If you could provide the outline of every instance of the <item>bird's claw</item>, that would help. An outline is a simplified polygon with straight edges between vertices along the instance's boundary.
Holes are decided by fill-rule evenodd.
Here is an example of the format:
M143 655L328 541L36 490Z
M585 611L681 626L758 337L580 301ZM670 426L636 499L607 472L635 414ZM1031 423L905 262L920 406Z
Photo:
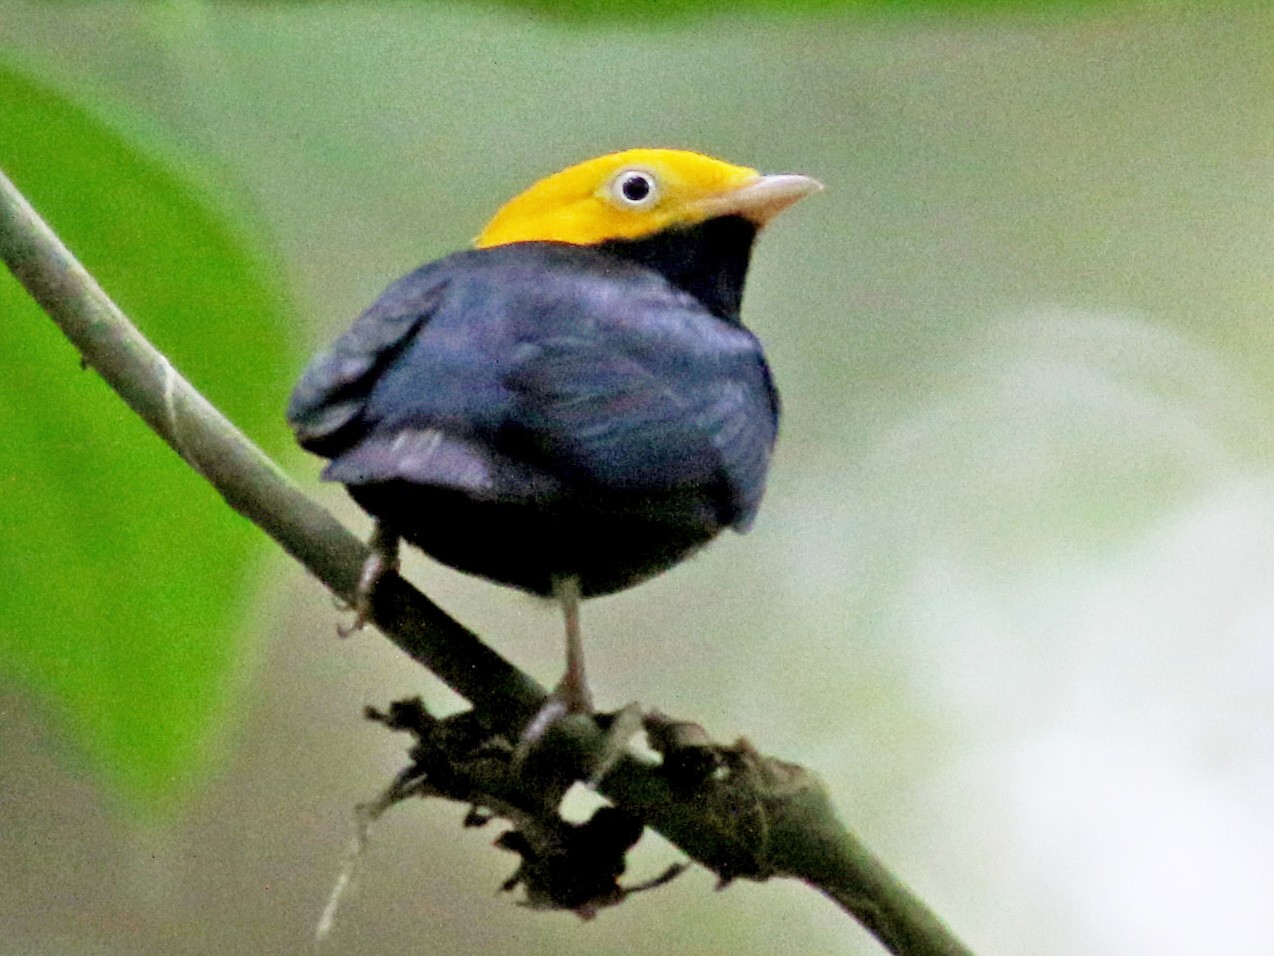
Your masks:
M347 638L360 631L364 628L371 618L371 594L359 591L349 609L354 612L354 617L349 624L337 623L337 633L340 638Z
M526 755L540 743L551 728L572 712L591 713L587 711L576 711L569 702L555 692L549 697L536 714L523 729L515 754L515 761L520 764L524 762Z
M593 713L591 697L586 688L581 685L568 672L523 729L513 755L513 766L520 771L526 766L530 754L540 745L551 730L569 716L575 714L591 717Z
M594 790L623 754L631 740L643 729L643 715L639 706L634 702L613 713L596 714L590 705L586 708L575 706L562 694L559 686L524 728L513 755L513 766L521 773L531 762L531 756L555 726L574 715L591 718L602 730L601 744L586 755L575 758L578 777Z
M369 546L370 550L361 568L354 597L350 606L354 613L354 620L348 625L337 625L338 636L345 638L363 629L372 618L373 608L373 597L375 589L386 576L397 572L399 568L398 538L379 523L374 530Z

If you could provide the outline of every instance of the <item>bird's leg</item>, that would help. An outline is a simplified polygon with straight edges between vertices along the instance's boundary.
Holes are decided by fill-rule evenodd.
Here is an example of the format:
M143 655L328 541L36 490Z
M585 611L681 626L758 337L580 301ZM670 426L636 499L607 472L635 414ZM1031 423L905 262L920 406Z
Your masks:
M384 522L376 521L368 544L370 551L361 569L352 606L355 616L352 624L338 628L341 637L345 637L363 628L371 617L373 592L382 579L390 573L396 573L399 567L399 535Z
M592 699L585 676L579 609L580 599L579 579L575 576L554 577L553 591L563 610L566 639L566 670L556 687L522 732L520 749L525 751L536 745L552 725L567 715L574 713L589 715L593 713Z
M554 591L562 607L565 627L566 645L566 670L554 693L563 698L570 713L593 714L593 704L591 694L586 681L580 620L580 605L581 599L579 579L575 576L563 576L554 581Z
M573 713L596 718L604 731L601 746L586 759L583 778L594 787L624 752L629 742L642 728L640 708L634 703L613 714L597 715L594 710L592 696L586 682L579 608L581 600L579 580L576 576L564 576L554 579L553 590L563 609L566 638L566 670L554 690L523 731L515 759L520 764L554 724Z

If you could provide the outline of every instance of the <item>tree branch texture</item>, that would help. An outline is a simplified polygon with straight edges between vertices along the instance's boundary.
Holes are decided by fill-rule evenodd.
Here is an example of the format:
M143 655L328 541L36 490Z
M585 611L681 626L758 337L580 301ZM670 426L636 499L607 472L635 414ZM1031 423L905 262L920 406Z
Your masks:
M623 755L602 779L598 789L619 808L660 833L723 880L783 876L800 879L829 897L870 931L888 951L903 956L972 956L959 940L838 821L822 783L806 769L758 754L743 741L732 747L702 744L720 770L688 785L669 771L671 748L655 746L665 754L663 765ZM352 601L367 548L320 506L313 501L175 370L131 323L0 172L0 258L92 367L151 428L222 495L229 506L259 527L341 599ZM545 698L545 690L412 586L392 574L375 591L371 620L393 643L468 700L487 723L514 739ZM563 732L575 745L594 752L603 748L603 733L592 721L570 720Z

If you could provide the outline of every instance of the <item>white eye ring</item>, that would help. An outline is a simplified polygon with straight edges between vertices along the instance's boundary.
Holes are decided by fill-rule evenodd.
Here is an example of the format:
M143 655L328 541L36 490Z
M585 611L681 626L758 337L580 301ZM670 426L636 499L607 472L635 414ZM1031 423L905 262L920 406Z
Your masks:
M642 209L650 207L658 201L659 191L655 176L646 170L636 169L625 169L618 173L611 182L610 191L612 199L618 206L631 209Z

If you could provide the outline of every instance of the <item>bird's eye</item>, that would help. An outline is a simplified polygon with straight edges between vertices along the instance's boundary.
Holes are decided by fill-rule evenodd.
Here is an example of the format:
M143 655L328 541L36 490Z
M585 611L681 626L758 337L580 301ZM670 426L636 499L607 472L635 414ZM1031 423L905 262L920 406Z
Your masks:
M627 170L622 172L613 180L612 189L613 196L619 205L631 208L646 208L656 201L658 193L654 176L647 172L638 170Z

